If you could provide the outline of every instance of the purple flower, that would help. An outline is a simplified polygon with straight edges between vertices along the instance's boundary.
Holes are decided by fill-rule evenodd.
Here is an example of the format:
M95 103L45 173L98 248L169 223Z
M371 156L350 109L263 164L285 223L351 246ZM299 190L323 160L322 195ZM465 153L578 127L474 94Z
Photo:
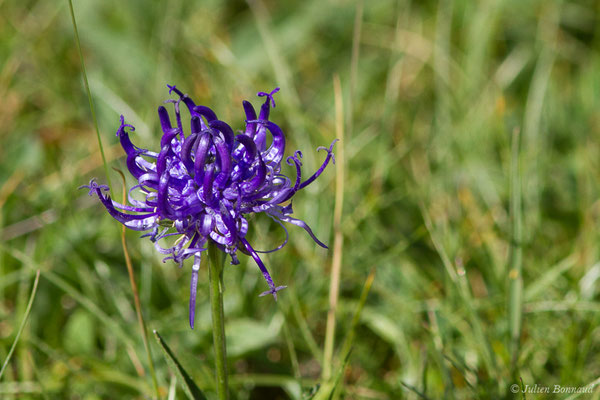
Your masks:
M248 227L247 215L255 213L265 213L281 225L287 234L283 245L265 253L278 250L288 242L288 232L281 222L287 222L302 227L321 247L328 247L317 239L305 221L293 218L291 200L295 193L315 180L324 170L330 161L336 162L332 150L335 139L328 148L318 147L328 153L320 169L307 179L302 180L301 165L302 152L298 151L286 158L286 164L295 167L296 175L294 181L281 173L281 162L284 156L285 137L279 126L269 120L270 108L276 106L273 97L279 87L269 93L259 92L258 97L266 97L258 116L253 106L247 101L242 102L246 117L246 130L237 134L208 107L196 104L174 86L169 86L169 94L175 92L180 98L165 101L174 105L175 127L164 105L157 108L163 133L158 153L136 147L130 140L127 130L134 131L134 127L125 123L123 115L117 135L127 156L127 168L139 183L129 190L129 205L117 203L109 198L107 186L98 184L92 179L87 187L90 195L96 194L111 216L130 229L149 232L142 237L149 237L159 252L166 255L162 262L172 259L181 265L186 258L194 257L190 291L189 318L192 329L194 324L196 291L201 255L206 249L209 240L231 256L231 264L238 264L237 250L250 255L259 267L269 287L261 296L271 294L277 300L277 292L287 286L276 286L258 254L246 238ZM190 133L185 136L180 111L182 101L191 116L189 123ZM163 246L164 238L177 236L173 245Z

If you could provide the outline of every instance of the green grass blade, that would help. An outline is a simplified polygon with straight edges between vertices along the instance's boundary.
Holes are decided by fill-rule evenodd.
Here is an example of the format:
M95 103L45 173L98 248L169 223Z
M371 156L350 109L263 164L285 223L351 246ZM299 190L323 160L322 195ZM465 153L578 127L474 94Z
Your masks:
M518 355L521 328L523 301L522 256L522 243L523 237L522 224L521 172L519 159L520 157L520 137L519 130L515 129L512 136L511 167L511 172L510 176L511 184L511 191L510 206L512 227L509 265L508 272L509 287L508 312L508 320L510 336L510 347L513 369L516 362Z
M206 400L206 397L198 387L186 371L158 332L153 330L155 337L162 350L166 360L172 372L174 372L177 376L182 388L190 400Z
M349 331L348 332L341 347L340 354L339 352L340 359L346 359L346 358L350 352L354 340L356 328L360 320L360 317L368 296L374 280L376 271L374 267L367 277L360 296L357 308L354 314Z
M132 349L135 348L133 340L129 337L121 325L117 322L88 297L83 294L59 276L50 270L44 271L44 276L47 280L70 296L113 331L115 335L121 339L123 343L131 347Z
M316 394L311 400L332 400L338 397L340 388L339 384L342 380L343 373L345 369L349 359L351 351L349 351L344 360L337 370L333 380L325 383L321 386L319 390Z
M597 394L598 394L597 390L595 390L597 385L600 384L600 376L593 381L584 386L588 391L584 393L582 392L573 394L565 399L566 400L573 400L578 398L582 395L586 395L592 393L596 393L596 396L592 399L597 399L598 398Z
M21 335L24 329L32 308L33 303L36 294L39 281L40 274L40 270L37 270L33 284L32 290L29 299L22 322L18 330L12 345L4 362L0 371L0 380L4 372L19 341Z
M350 82L348 102L348 109L349 111L346 115L346 120L345 120L348 137L353 137L353 122L356 93L358 72L358 66L360 51L360 43L362 27L364 6L364 2L361 0L356 5L353 32L352 48L350 68Z
M112 189L107 161L105 155L99 130L98 122L88 81L83 54L81 48L80 42L72 0L68 0L76 44L81 63L82 72L84 84L89 103L90 108L98 142L107 180L108 186Z
M524 292L524 301L527 302L533 301L546 290L562 276L561 275L575 266L579 255L575 253L573 253L547 270L547 272L528 285Z
M44 277L51 283L73 298L77 302L81 305L108 327L122 340L124 344L134 348L134 344L132 340L126 333L122 327L95 303L88 297L83 294L53 271L49 269L45 269L43 273ZM25 267L33 270L36 264L30 256L20 251L13 248L9 248L0 243L0 247L13 257L22 262Z
M400 384L409 391L415 394L420 398L425 400L429 400L429 396L428 398L424 393L421 392L416 388L410 385L403 381L400 381Z
M491 374L500 386L500 382L497 367L497 361L496 356L492 349L488 336L484 330L484 326L473 303L473 300L466 274L466 270L462 266L459 270L452 262L448 254L436 234L431 217L424 204L421 201L419 205L425 226L429 232L432 242L450 278L456 287L461 300L465 306L468 318L472 326L474 335L477 339L483 360Z
M284 337L288 351L291 365L294 376L296 378L299 380L301 378L301 374L296 350L290 330L289 323L282 312L283 325L282 325Z
M314 337L311 332L306 318L302 313L301 306L297 295L293 287L289 287L289 302L287 308L287 312L293 316L297 323L301 335L314 358L317 362L321 362L323 356Z
M453 392L454 394L454 384L452 380L451 372L444 358L444 339L440 327L438 312L430 300L428 303L428 308L427 312L429 324L429 328L432 344L433 355L435 360L439 366L444 389L444 399L454 399ZM422 392L427 393L426 382L423 385ZM424 376L422 380L426 380Z
M339 358L343 360L342 364L338 368L332 380L325 382L314 399L323 399L334 400L339 398L341 388L339 385L344 370L348 362L350 356L355 335L354 334L357 326L360 320L360 316L362 312L375 277L375 270L373 267L367 278L363 287L359 301L352 320L350 328L341 347L339 354Z
M288 99L292 106L298 106L300 102L298 93L294 84L290 65L286 61L282 54L283 54L274 38L278 36L273 33L269 26L269 12L262 0L246 0L255 20L258 31L263 42L265 50L272 65L272 68L277 81L282 89L282 96Z

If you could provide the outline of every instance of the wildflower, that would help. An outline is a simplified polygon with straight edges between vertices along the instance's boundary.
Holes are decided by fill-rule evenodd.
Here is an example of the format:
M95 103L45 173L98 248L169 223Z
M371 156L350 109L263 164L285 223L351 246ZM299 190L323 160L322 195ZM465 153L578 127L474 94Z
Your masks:
M258 92L258 97L266 97L258 116L253 106L247 101L242 102L246 117L245 131L236 135L228 124L220 120L210 108L197 104L174 86L169 86L169 94L176 92L178 99L165 101L173 104L176 125L173 126L167 109L162 105L157 109L163 133L158 153L136 147L130 140L128 131L135 131L134 126L125 123L123 115L117 135L127 157L127 168L138 183L129 190L128 198L130 205L117 203L110 198L107 186L97 184L93 178L87 187L90 195L96 194L111 216L130 229L149 232L142 237L149 237L158 251L166 256L163 261L171 259L182 266L184 260L193 257L189 310L190 325L193 329L198 274L202 252L206 250L209 241L214 242L218 248L230 255L232 264L238 264L237 250L250 255L259 267L269 287L261 296L271 294L277 300L277 292L287 286L276 286L258 253L247 240L248 224L247 215L264 212L284 228L287 237L281 246L265 253L278 250L286 244L289 236L282 222L287 222L302 227L321 247L328 247L317 239L305 221L293 218L291 200L295 193L313 182L324 170L330 161L336 162L332 151L335 139L328 148L318 147L328 154L318 170L309 178L302 180L301 165L302 152L298 151L286 158L286 164L296 167L295 181L282 174L281 168L285 147L285 136L279 126L269 120L271 106L275 107L273 96L279 88L268 93ZM188 108L190 116L190 134L185 136L180 111L181 102ZM178 236L174 244L164 247L164 238ZM142 201L133 196L134 192L141 193ZM268 134L272 138L267 148Z

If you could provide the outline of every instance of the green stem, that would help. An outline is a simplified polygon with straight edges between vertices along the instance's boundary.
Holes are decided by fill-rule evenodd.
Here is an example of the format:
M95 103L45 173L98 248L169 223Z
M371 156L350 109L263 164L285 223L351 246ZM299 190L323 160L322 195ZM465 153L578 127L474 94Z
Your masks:
M227 363L226 356L226 341L224 325L223 296L223 269L224 259L223 255L214 244L210 244L208 250L208 261L211 309L213 337L215 356L216 382L217 395L219 400L225 400L229 399L228 388Z

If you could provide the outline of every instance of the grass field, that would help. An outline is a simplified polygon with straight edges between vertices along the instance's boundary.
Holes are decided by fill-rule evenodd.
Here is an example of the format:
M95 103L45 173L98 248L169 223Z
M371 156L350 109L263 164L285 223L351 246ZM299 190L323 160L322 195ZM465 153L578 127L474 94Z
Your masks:
M305 220L331 249L320 249L302 229L291 227L288 246L263 258L277 283L289 286L276 301L258 295L267 288L253 259L240 254L241 265L225 268L225 310L231 399L316 399L339 378L333 399L600 399L600 367L600 3L586 0L378 1L194 1L91 0L74 2L83 56L115 198L122 198L120 177L111 167L125 170L125 158L115 135L121 114L137 128L131 139L141 147L157 150L161 133L156 108L169 97L166 84L174 84L200 104L208 105L236 130L244 128L243 99L263 103L254 94L281 86L272 118L286 131L288 155L301 148L306 172L317 169L325 155L315 149L341 137L335 148L337 163L294 199L294 215ZM0 369L0 399L144 399L156 397L136 313L121 241L121 228L85 190L77 190L93 177L107 184L83 79L68 1L0 0ZM156 329L208 399L215 398L212 341L206 270L200 273L195 330L188 326L189 266L162 263L151 242L128 230L126 239L139 289L160 395L165 399L186 398L181 384L167 363L151 331ZM251 221L250 237L261 249L276 247L285 235L271 219L259 216ZM591 393L535 393L536 388L594 387ZM325 338L331 299L336 303L334 341ZM339 295L330 297L331 269L340 266ZM376 274L361 312L360 297L371 270ZM344 368L344 341L354 339ZM37 270L41 271L33 298L32 292ZM6 364L13 342L16 349Z

